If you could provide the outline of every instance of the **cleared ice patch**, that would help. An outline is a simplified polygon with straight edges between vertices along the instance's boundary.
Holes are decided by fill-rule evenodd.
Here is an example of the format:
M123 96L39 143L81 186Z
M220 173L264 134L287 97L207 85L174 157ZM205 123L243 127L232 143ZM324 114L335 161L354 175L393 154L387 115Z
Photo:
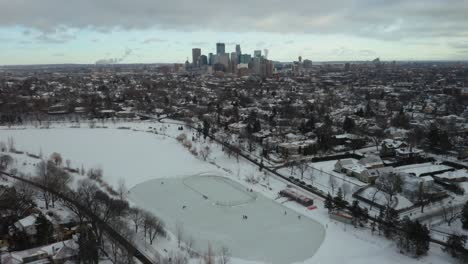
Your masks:
M137 185L130 190L130 198L135 204L152 212L164 220L169 230L175 234L177 223L183 226L184 238L194 237L195 241L194 249L200 252L205 252L209 243L217 250L223 245L228 247L232 253L233 257L269 263L289 263L300 262L312 257L318 249L323 241L325 234L325 230L318 222L305 217L301 217L295 212L259 194L249 191L241 185L227 178L210 176L193 176L186 178L177 178L150 180ZM236 204L242 203L237 206L218 206L215 201ZM241 203L247 199L249 202Z
M215 205L222 206L238 206L255 201L257 197L256 193L250 191L240 184L229 179L222 177L210 175L195 175L187 178L183 180L184 184L189 188L199 194L205 199L212 201Z

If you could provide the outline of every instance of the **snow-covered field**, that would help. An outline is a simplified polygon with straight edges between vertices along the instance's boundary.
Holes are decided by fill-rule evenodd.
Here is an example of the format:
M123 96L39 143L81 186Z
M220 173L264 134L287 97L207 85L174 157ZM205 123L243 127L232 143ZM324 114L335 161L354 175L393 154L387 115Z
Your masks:
M131 189L130 197L132 201L156 214L164 220L173 233L177 233L176 224L182 225L184 229L184 237L193 237L198 239L193 248L200 252L204 251L210 242L216 251L222 246L227 246L235 257L250 260L263 261L269 263L290 263L302 261L312 257L321 244L325 235L325 230L318 222L303 217L299 219L298 214L260 195L255 200L235 206L221 206L214 204L222 199L225 203L229 197L234 203L251 198L249 194L233 187L235 183L228 179L224 180L218 180L212 177L195 176L189 177L190 181L199 180L205 186L198 186L193 189L184 184L184 179L164 179L152 180L142 183ZM206 195L208 199L203 198L202 194ZM247 215L247 219L243 219L243 215Z
M181 175L190 175L202 172L217 170L217 168L207 163L200 161L191 155L176 141L170 138L146 132L118 129L103 129L97 128L93 129L62 128L58 129L36 129L14 130L0 130L0 141L6 142L9 137L13 137L17 149L38 155L41 151L44 157L49 157L52 152L59 152L62 156L64 161L70 159L71 167L80 169L82 165L86 168L99 167L103 169L105 180L116 187L120 178L125 179L126 184L130 188L137 184L147 180L156 178L173 177Z
M436 246L432 247L428 256L419 259L415 259L400 254L393 242L377 235L372 235L369 230L348 226L329 219L327 212L320 198L314 197L318 210L309 210L293 202L288 202L284 199L274 200L280 190L286 187L286 183L273 177L261 178L259 184L248 184L244 178L254 176L260 179L263 174L254 166L245 160L229 157L215 144L210 145L213 152L206 162L192 155L173 138L182 132L177 130L178 125L159 124L143 122L124 124L106 124L107 129L100 128L90 129L83 123L81 128L69 128L69 124L53 125L54 129L37 129L29 127L25 130L16 130L0 129L0 141L6 142L11 135L15 140L17 149L35 154L41 151L45 157L55 151L61 153L64 160L70 159L73 167L80 168L82 164L87 168L98 166L104 169L104 180L114 185L122 178L126 181L128 187L136 187L132 190L133 196L138 188L148 188L148 204L140 204L160 216L176 214L190 213L191 208L196 206L197 200L192 201L193 205L187 203L187 211L180 209L185 202L184 197L191 195L189 191L179 192L163 190L156 179L171 178L171 182L181 181L183 176L209 172L213 175L226 176L259 194L257 201L251 205L252 209L248 213L248 223L241 222L243 211L214 214L215 209L205 206L204 210L213 212L213 215L205 215L202 221L191 221L183 216L182 222L187 231L200 229L196 227L203 224L210 225L210 219L218 218L245 224L245 230L241 228L238 232L246 235L230 237L220 230L216 235L227 241L242 238L253 241L252 253L245 253L245 258L249 258L247 254L255 254L255 247L263 248L260 244L277 243L269 241L268 233L270 223L276 224L277 232L292 233L299 232L310 233L309 227L303 226L312 219L321 224L326 229L326 235L318 251L314 254L314 238L304 239L301 235L299 241L307 246L305 254L290 260L299 263L361 264L374 263L456 263ZM175 211L164 212L155 201L159 191L168 194L161 199L168 205L175 204L178 199L182 199L179 204L167 209ZM289 251L294 252L294 245L284 245L280 251L275 248L269 250L268 255L275 256L283 251L286 257ZM145 132L150 126L170 136L163 136ZM233 264L256 263L264 263L262 256L256 255L261 260L253 263L233 258ZM138 131L115 129L119 126L129 126ZM195 144L199 148L209 143L199 139ZM160 242L155 244L158 250L169 245ZM254 223L255 219L264 219L262 214L272 219ZM196 245L202 246L204 242L196 241ZM170 220L165 220L168 227L172 224ZM193 133L185 130L189 138ZM298 214L303 215L301 220L297 219ZM237 254L235 245L231 250ZM240 229L237 224L231 228ZM248 243L241 240L235 243ZM239 210L244 207L239 207L232 210ZM283 216L287 209L287 217ZM149 188L153 183L155 188ZM283 236L275 239L282 240Z

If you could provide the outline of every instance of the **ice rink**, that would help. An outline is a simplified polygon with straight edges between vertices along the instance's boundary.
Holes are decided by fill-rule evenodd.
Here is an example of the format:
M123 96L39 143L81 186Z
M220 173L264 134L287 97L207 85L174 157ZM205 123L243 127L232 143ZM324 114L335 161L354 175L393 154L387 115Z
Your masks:
M187 178L155 179L136 185L130 192L130 199L139 206L151 211L163 219L170 230L176 235L176 223L182 223L184 230L184 236L197 238L195 242L195 249L199 251L205 251L209 241L215 249L223 245L227 246L235 257L250 260L263 261L269 263L291 263L305 260L313 256L320 246L325 236L325 229L318 223L305 217L298 218L298 214L262 196L248 191L241 185L227 178L208 176L192 176ZM237 206L225 206L230 203ZM248 219L243 219L243 215L247 215Z

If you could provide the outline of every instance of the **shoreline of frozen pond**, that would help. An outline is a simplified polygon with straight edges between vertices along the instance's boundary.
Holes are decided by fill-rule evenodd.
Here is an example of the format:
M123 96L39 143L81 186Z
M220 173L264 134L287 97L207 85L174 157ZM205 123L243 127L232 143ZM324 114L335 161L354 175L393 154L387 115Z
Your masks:
M239 184L225 177L208 177L200 175L184 178L158 179L151 180L138 184L130 190L129 197L133 203L154 213L165 221L168 229L173 233L177 233L177 224L183 224L184 236L197 238L194 247L199 252L205 252L209 242L216 249L223 245L228 247L234 257L249 260L262 261L268 263L295 263L311 258L320 247L325 237L325 230L323 226L314 220L304 217L300 218L297 213L259 194L248 202L242 202L235 206L221 206L215 203L222 199L225 203L229 199L235 202L244 201L251 194L234 187ZM195 190L183 183L187 178L193 182L200 181ZM243 219L243 215L247 215L247 219Z

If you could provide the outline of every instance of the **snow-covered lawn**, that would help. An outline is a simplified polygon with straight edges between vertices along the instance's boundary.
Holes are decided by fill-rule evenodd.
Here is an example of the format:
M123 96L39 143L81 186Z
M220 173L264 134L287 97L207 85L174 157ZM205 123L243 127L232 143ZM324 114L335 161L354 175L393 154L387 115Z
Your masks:
M439 171L450 169L453 169L450 167L445 165L429 163L423 163L421 164L415 164L397 167L396 168L397 172L398 171L409 173L413 173L417 176L420 176L421 174Z
M302 263L358 264L377 263L387 264L394 263L452 263L451 258L441 251L437 246L433 246L428 256L420 259L415 259L399 254L394 243L365 229L357 229L329 219L321 198L313 197L319 209L309 210L298 204L281 199L275 200L279 191L286 188L286 183L274 177L263 178L263 173L247 161L227 156L218 145L200 140L194 143L198 148L210 144L212 152L207 162L193 156L173 138L184 131L190 139L194 133L186 130L180 132L177 125L148 122L131 122L126 124L118 123L106 123L107 129L102 128L88 129L87 124L81 124L81 128L68 128L70 124L53 124L54 129L37 129L30 127L26 130L0 130L0 141L6 142L11 135L15 140L17 149L37 154L41 151L45 157L55 151L61 153L64 159L70 159L73 167L81 168L82 163L85 168L100 166L104 171L104 180L114 185L123 177L130 188L138 185L133 191L142 186L151 190L148 200L159 195L156 191L160 185L150 188L151 184L159 182L153 179L171 178L171 182L183 181L180 177L208 172L214 175L226 176L259 194L259 200L266 199L257 205L253 204L245 230L239 230L240 234L245 234L244 239L251 238L255 243L253 248L270 243L267 231L270 223L277 223L278 232L293 233L300 231L309 234L313 231L304 226L306 222L315 223L306 218L318 221L326 230L325 238L318 251L314 254L314 237L304 241L302 237L298 240L307 246L306 252L294 259ZM169 205L175 205L168 210L173 210L180 214L189 212L181 211L182 204L176 204L177 200L188 196L190 192L170 192L161 188L167 194L162 201ZM242 211L233 213L206 215L204 219L215 218L228 218L224 221L242 221ZM157 203L153 200L151 204L141 205L163 217L170 212L164 212L155 207ZM175 244L160 240L155 246L159 251L164 248L171 252ZM182 217L184 228L188 231L203 223L194 222ZM260 180L260 184L250 184L245 182L246 177L254 176ZM220 231L215 233L223 240L238 239ZM287 245L281 249L287 257L290 251L295 252L294 245ZM272 220L251 224L256 218L261 219L268 215ZM158 132L169 136L156 135L145 131L154 131L154 126ZM129 126L131 130L118 130L118 126ZM234 258L233 264L248 263ZM271 256L276 256L278 250L270 249ZM32 172L35 168L30 165L24 165ZM168 226L176 224L172 221L165 220ZM303 215L301 220L297 219L298 214ZM235 245L231 250L237 254ZM242 210L242 206L233 210ZM285 209L280 209L280 202ZM323 163L329 167L331 163ZM283 216L287 209L287 217ZM207 219L206 226L211 223ZM200 246L204 243L196 241ZM235 242L242 244L243 240ZM234 224L233 229L239 227ZM255 230L248 234L248 230ZM283 236L276 239L282 240Z
M360 193L361 197L363 197L380 205L385 206L387 205L389 197L384 193L378 190L374 187L368 187ZM390 204L394 207L393 208L397 210L407 208L413 206L413 203L410 201L405 197L399 194L396 194L392 199L392 203Z

